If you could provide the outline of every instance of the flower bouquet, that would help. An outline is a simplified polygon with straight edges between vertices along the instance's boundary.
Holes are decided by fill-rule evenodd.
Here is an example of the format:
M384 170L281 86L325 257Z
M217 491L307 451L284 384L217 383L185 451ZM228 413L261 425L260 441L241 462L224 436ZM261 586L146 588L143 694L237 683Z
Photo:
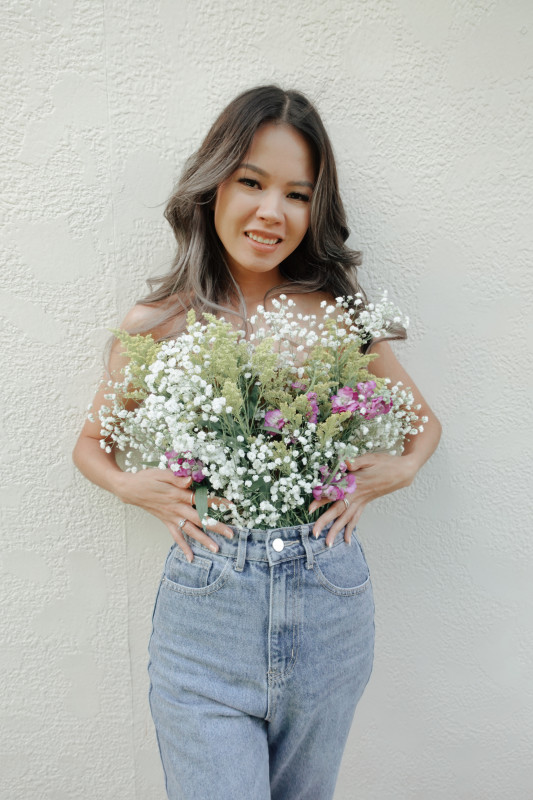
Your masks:
M248 338L225 320L206 313L200 321L192 310L188 313L186 331L176 339L156 343L152 337L115 331L129 360L122 382L109 382L108 405L100 407L102 446L109 452L115 447L126 452L125 467L128 471L151 467L171 469L176 476L192 476L200 519L207 517L207 496L224 496L230 506L211 507L210 516L240 527L281 527L315 521L319 512L307 513L312 497L336 501L356 491L355 475L347 470L346 460L368 452L402 453L404 437L422 431L426 418L417 416L412 392L399 383L391 387L390 379L371 376L366 367L377 355L364 355L361 348L372 338L384 337L393 321L408 324L384 293L381 302L364 307L360 296L337 298L335 306L322 303L324 316L295 314L294 302L281 295L270 312L260 306L250 321L257 331Z

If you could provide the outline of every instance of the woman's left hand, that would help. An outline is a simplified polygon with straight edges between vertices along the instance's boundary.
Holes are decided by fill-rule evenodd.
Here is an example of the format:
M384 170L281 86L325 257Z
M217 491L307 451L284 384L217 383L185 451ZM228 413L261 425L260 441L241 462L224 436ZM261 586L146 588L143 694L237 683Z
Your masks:
M395 456L385 453L369 453L346 462L349 471L355 474L357 486L354 493L345 496L349 504L347 508L343 499L332 503L327 511L319 517L313 526L313 533L318 538L323 527L335 520L326 537L326 545L332 544L338 532L345 528L344 537L346 542L350 543L352 533L356 526L364 508L369 502L379 497L410 485L417 471L416 466L409 455ZM319 501L313 500L309 507L310 513L332 501L324 499Z

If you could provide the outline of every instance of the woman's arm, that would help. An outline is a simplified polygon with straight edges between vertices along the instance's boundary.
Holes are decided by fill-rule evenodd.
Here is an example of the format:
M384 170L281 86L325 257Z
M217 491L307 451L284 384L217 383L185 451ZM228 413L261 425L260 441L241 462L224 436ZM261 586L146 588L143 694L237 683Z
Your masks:
M183 527L186 533L199 541L214 552L218 551L218 545L204 533L197 511L193 506L193 493L188 487L191 483L191 478L178 478L169 470L152 469L142 470L136 473L123 472L116 463L114 452L108 453L101 447L101 425L98 418L98 410L106 403L105 396L110 391L106 384L108 380L121 380L123 367L128 362L118 341L112 347L108 365L108 372L93 400L94 421L86 420L73 452L73 461L82 474L92 482L117 496L122 502L139 506L158 518L164 523L189 560L193 561L193 554L183 535L179 522L185 518L186 523ZM150 309L137 306L129 312L120 327L127 330L142 325ZM225 524L214 521L210 528L232 539L233 533ZM209 504L225 502L220 498L212 498Z
M436 449L440 439L442 428L439 421L410 376L401 365L395 356L389 343L384 341L375 343L372 348L372 352L378 353L379 358L372 361L369 365L369 372L379 377L389 377L393 385L401 381L405 387L410 387L414 397L414 406L420 404L421 408L417 413L419 417L428 416L428 422L423 425L423 432L407 438L404 444L404 451L401 457L405 462L410 464L413 478L422 465L427 461Z
M379 377L389 377L393 385L400 381L412 390L415 405L421 404L421 409L417 411L419 417L428 416L428 421L423 427L423 432L407 437L404 446L404 453L400 456L395 456L385 453L369 453L347 462L348 469L355 473L357 486L347 509L343 501L337 501L314 523L313 531L317 537L325 525L335 520L326 537L327 544L332 543L338 532L344 527L346 541L350 541L352 533L366 505L376 498L410 485L419 469L430 457L437 447L441 434L441 425L414 382L397 360L388 342L384 341L375 343L372 350L381 356L369 363L369 372ZM309 507L310 513L323 505L328 501L313 501Z

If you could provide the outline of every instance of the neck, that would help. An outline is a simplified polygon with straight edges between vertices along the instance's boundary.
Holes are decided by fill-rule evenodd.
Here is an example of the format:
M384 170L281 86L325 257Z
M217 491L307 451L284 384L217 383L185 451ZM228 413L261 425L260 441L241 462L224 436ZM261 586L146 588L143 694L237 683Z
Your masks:
M286 282L277 267L266 273L250 273L248 270L238 274L232 269L232 273L234 278L238 284L244 298L247 308L248 314L253 314L257 306L264 304L264 298L268 291Z

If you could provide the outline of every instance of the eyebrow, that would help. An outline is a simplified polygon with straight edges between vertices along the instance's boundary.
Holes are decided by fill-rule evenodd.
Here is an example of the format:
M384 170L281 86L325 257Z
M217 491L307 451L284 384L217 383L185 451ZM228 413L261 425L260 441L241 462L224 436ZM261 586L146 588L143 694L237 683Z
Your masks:
M271 177L268 173L262 169L252 164L248 163L241 163L238 168L242 168L249 169L264 177ZM313 183L306 181L289 181L287 185L296 186L304 186L314 190L314 186Z

